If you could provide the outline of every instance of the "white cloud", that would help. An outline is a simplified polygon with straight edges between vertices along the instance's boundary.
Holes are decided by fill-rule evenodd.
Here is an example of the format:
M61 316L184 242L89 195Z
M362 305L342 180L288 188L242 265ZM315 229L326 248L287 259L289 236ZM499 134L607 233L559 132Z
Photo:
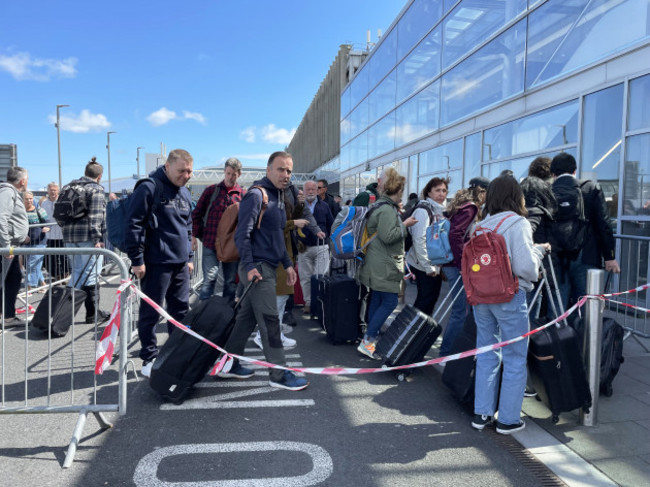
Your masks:
M233 156L241 160L264 160L264 161L268 160L270 153L257 153L253 154L241 154ZM225 159L224 157L222 162L225 162L226 158Z
M203 125L206 125L206 119L201 113L195 112L183 111L184 118L194 120L198 122Z
M275 124L269 124L259 129L254 126L250 126L240 132L240 137L247 142L252 143L256 142L257 138L260 137L266 142L274 144L289 144L297 130L295 128L290 130L282 128L278 128Z
M261 129L262 136L264 140L270 143L277 144L289 144L291 141L296 131L296 128L289 130L282 128L278 128L273 124L269 124Z
M250 143L254 143L256 139L256 132L255 134L256 129L254 126L250 126L245 129L241 131L240 136L242 138L247 142Z
M77 115L60 115L60 130L77 133L100 132L111 127L111 123L108 121L106 116L102 114L93 114L88 109L84 109ZM56 115L50 115L48 120L52 123L56 123Z
M4 55L0 54L0 69L5 71L12 75L15 79L20 81L24 80L47 81L53 78L72 78L77 75L76 66L78 58L70 57L62 60L56 59L52 59L32 58L30 54L25 52L21 52L10 55Z
M165 107L162 108L152 113L147 117L147 121L152 125L156 127L166 124L177 117L176 112L169 110Z

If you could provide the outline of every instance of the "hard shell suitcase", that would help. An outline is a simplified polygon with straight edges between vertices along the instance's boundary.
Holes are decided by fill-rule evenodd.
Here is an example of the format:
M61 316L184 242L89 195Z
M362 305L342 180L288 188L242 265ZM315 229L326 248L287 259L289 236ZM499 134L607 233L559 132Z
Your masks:
M56 286L58 287L50 287L45 295L36 308L31 324L37 328L46 332L50 326L52 337L62 337L67 334L73 322L76 315L87 297L87 293L83 290ZM50 307L50 297L51 299L51 323L48 318Z
M355 279L343 274L322 277L322 294L319 298L322 304L323 316L323 326L329 339L334 343L357 340L359 336L359 316L360 312L359 293L359 287Z
M565 325L553 325L530 336L528 361L529 369L534 386L539 398L551 409L553 422L557 422L560 413L582 408L587 412L591 406L592 399L580 352L577 333L572 327Z
M175 330L161 349L153 364L150 380L150 385L163 399L178 404L182 403L193 386L203 378L220 355L219 351L198 339L179 330ZM219 346L223 347L227 341L234 327L236 314L239 305L232 307L227 299L216 295L197 303L181 322L195 332ZM249 284L237 303L242 302L251 285Z
M442 375L442 380L445 385L450 388L453 393L461 404L473 407L474 401L475 388L476 356L473 356L447 362ZM476 348L477 327L472 311L467 316L461 332L454 341L451 351L451 354L461 353Z
M442 332L442 327L431 317L420 311L411 305L405 305L378 341L376 345L376 354L383 358L383 363L388 366L396 366L420 362L431 348L435 341Z

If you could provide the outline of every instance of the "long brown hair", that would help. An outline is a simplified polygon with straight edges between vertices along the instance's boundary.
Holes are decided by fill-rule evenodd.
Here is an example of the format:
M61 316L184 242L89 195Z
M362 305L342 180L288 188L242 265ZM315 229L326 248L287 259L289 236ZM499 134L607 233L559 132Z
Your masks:
M453 217L460 207L469 202L475 203L479 207L481 203L480 196L484 189L479 186L474 186L474 187L458 190L452 199L448 204L447 209L447 213L449 218Z
M527 216L528 213L525 207L525 203L523 191L517 180L510 176L501 176L494 179L489 185L487 190L485 208L485 213L492 215L506 211L512 211L521 216Z

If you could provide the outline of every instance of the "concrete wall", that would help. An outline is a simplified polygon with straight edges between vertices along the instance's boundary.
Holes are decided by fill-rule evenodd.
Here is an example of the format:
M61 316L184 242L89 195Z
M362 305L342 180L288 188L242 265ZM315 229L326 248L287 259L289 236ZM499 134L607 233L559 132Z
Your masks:
M339 154L340 150L340 99L341 93L347 82L347 60L351 45L341 45L338 53L318 91L314 97L294 136L288 148L293 157L295 172L308 173L313 171L323 164Z

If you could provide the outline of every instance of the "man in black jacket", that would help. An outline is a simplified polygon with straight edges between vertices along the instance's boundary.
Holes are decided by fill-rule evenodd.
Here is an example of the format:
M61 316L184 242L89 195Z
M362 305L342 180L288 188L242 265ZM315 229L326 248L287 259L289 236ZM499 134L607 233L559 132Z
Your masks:
M179 322L189 310L190 275L193 269L193 253L191 247L192 224L191 213L191 196L186 186L192 174L193 158L186 150L176 149L169 153L166 163L150 174L153 181L144 181L133 191L127 214L126 251L131 261L133 274L140 279L143 292L161 306L166 302L166 311ZM155 328L161 316L149 305L141 301L138 328L141 345L139 356L143 361L142 374L146 377L150 376L153 360L158 356L158 349ZM168 324L168 331L174 328Z
M551 231L553 252L556 257L555 266L559 281L559 285L565 307L574 302L580 297L586 294L586 278L588 269L604 269L609 272L620 273L620 268L615 256L615 241L608 210L602 189L598 183L590 180L584 181L577 181L575 177L577 166L575 159L572 155L563 152L555 156L551 163L551 172L554 177L553 190L557 197L559 188L577 187L580 191L584 205L584 216L587 222L581 247L577 253L565 252L553 237ZM558 208L563 204L558 197Z
M318 197L326 203L329 207L334 219L341 209L340 205L336 202L333 195L327 192L328 186L327 180L323 179L319 179L317 182Z
M250 188L241 202L239 209L238 225L235 234L235 241L240 257L239 276L240 282L249 283L256 280L251 289L243 299L233 331L224 348L229 352L243 356L245 346L255 326L259 326L266 361L278 365L285 365L286 361L281 337L276 296L276 268L281 262L287 273L287 285L294 286L297 277L285 245L284 230L286 223L286 214L284 202L284 193L289 184L293 163L291 155L285 152L275 152L269 158L265 178L252 184L261 188ZM295 376L291 371L272 368L269 372L269 386L295 391L308 387L307 379ZM233 379L246 379L253 376L253 370L242 365L234 358L226 363L219 377ZM265 193L268 200L266 208L261 216Z

